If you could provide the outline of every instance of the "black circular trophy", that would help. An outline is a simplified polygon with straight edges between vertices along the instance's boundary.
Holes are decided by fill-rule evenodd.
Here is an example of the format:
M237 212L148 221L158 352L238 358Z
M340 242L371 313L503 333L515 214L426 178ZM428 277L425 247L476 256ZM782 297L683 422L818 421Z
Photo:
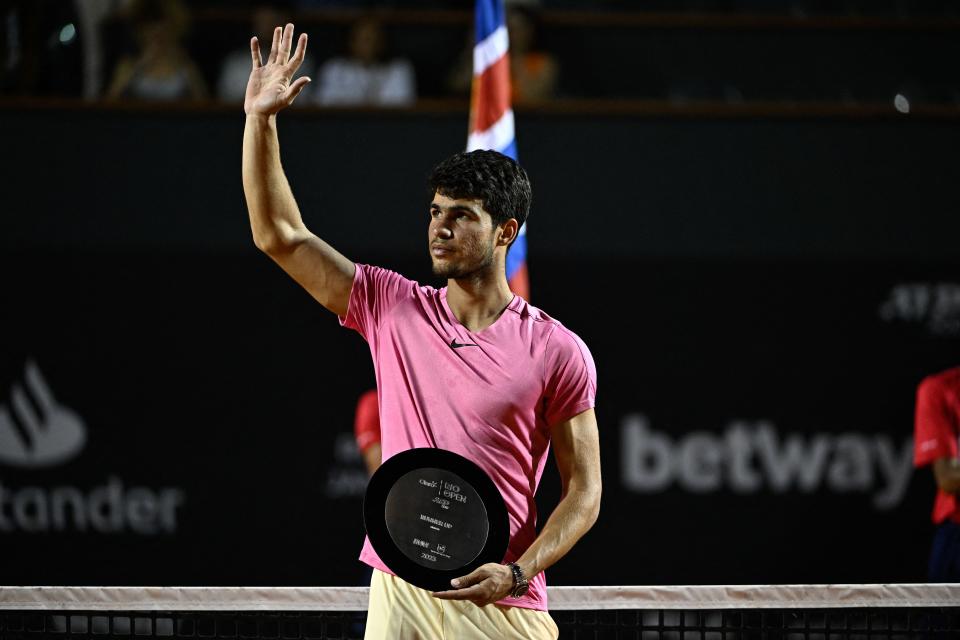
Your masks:
M509 539L509 523L503 497L493 482L479 466L465 458L447 450L432 448L415 448L395 455L384 462L370 479L363 503L364 524L372 546L384 563L400 578L418 587L432 591L451 590L450 580L467 574L487 562L503 562Z

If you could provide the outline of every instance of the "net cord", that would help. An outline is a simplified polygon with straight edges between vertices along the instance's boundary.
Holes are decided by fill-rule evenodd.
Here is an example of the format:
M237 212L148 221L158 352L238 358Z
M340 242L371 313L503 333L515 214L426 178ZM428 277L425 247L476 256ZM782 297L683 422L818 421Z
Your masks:
M861 607L960 607L960 584L823 584L815 585L605 586L556 586L548 588L549 610L711 609L799 609ZM102 587L0 586L0 610L119 611L366 611L370 589L364 587Z

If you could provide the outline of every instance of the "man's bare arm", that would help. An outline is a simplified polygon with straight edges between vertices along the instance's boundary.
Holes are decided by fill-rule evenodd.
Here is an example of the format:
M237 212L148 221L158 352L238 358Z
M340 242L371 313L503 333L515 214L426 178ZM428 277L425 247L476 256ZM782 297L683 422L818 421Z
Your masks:
M960 494L960 459L944 457L936 460L933 465L933 469L936 481L938 487L945 492L953 494Z
M255 244L268 255L326 308L340 315L345 315L355 270L354 264L306 228L281 164L276 119L277 113L292 103L310 78L299 78L291 84L292 77L303 61L307 42L307 34L301 34L294 56L290 56L294 29L291 23L284 28L276 27L270 53L266 64L262 63L257 38L251 40L252 69L244 102L246 117L243 144L242 169L243 185Z
M561 559L593 525L599 513L602 484L600 462L598 429L594 410L590 409L552 428L552 445L563 487L561 499L537 538L517 562L528 580ZM481 606L496 602L509 595L514 583L511 569L503 565L488 563L456 581L456 589L433 594L438 598L470 600Z
M590 409L554 427L551 442L562 483L563 491L560 501L535 541L517 562L528 579L541 572L563 557L584 534L594 525L599 513L602 487L598 427L594 410Z

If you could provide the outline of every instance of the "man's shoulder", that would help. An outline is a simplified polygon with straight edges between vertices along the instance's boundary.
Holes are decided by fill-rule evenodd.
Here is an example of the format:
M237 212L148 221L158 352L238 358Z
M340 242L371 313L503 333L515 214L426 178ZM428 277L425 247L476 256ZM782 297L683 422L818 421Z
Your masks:
M559 321L551 316L542 309L533 305L521 296L516 295L513 303L507 306L512 311L521 318L527 319L533 322L560 325Z
M547 332L551 332L557 327L563 325L560 321L554 318L543 310L531 304L519 295L517 295L512 303L508 307L508 311L512 312L521 322L527 322L531 324L536 332L540 333Z
M389 268L363 263L356 263L356 267L369 283L379 287L390 286L407 291L413 296L437 297L441 295L445 289L438 289L432 286L423 284Z
M956 397L960 396L960 367L954 367L926 376L920 383L918 387L920 393L924 395L939 395L948 394Z
M555 346L560 345L576 346L586 350L586 345L581 337L562 322L541 309L532 305L524 300L516 311L521 316L529 319L533 324L534 331L543 335Z

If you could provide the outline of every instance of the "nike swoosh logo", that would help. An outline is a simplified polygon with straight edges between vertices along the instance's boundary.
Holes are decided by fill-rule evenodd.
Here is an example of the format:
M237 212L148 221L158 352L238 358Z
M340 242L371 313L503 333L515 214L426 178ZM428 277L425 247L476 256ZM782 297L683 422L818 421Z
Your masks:
M477 347L480 345L469 343L457 343L455 339L452 339L449 345L452 349L457 349L463 347Z

